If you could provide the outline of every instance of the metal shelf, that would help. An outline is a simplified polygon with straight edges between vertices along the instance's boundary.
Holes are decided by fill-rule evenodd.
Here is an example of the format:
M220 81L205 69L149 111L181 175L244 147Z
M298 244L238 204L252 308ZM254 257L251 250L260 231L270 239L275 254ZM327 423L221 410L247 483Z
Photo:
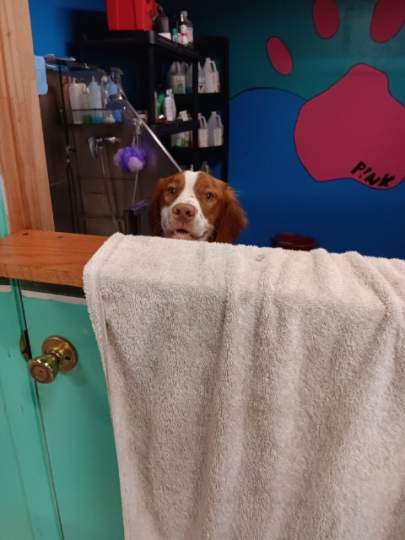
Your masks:
M178 133L188 131L193 131L197 124L197 122L193 120L188 121L180 121L172 122L166 123L168 122L156 123L151 125L151 129L155 132L157 136L162 138Z

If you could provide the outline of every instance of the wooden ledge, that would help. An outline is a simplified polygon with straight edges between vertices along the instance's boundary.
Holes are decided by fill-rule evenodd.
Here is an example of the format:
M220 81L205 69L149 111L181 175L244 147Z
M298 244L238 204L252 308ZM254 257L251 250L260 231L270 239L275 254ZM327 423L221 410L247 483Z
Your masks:
M84 266L105 241L108 237L88 235L27 230L14 233L5 238L0 238L0 277L36 282L82 287L82 276Z

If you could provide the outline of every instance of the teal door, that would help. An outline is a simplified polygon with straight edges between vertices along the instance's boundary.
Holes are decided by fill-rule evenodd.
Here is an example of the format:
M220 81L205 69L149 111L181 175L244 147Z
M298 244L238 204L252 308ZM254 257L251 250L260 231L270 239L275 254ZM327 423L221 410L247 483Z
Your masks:
M0 538L6 540L57 539L62 538L57 511L56 500L53 494L52 484L40 418L36 389L27 376L26 366L19 351L18 343L22 326L21 312L18 308L18 291L5 280L0 280L0 459Z
M0 539L5 540L121 540L123 535L117 465L106 388L98 351L84 300L76 290L63 291L59 288L49 288L32 284L11 284L3 280L0 284L0 484ZM59 373L52 383L42 385L33 381L28 374L27 365L19 349L19 338L24 326L27 330L32 356L40 355L42 342L49 336L58 335L68 339L76 348L79 358L76 368L68 373Z
M123 533L117 464L106 389L100 358L81 290L32 284L10 282L0 277L0 540L123 540ZM24 329L28 335L32 356L40 355L42 343L47 337L57 335L68 339L77 349L79 360L75 370L65 374L58 374L53 383L40 385L29 376L26 361L20 351L19 340ZM0 176L0 236L7 234L8 229Z

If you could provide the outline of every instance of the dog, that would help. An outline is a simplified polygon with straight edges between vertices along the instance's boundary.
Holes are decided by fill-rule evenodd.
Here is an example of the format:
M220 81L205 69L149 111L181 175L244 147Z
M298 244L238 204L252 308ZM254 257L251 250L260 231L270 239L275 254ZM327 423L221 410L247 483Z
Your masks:
M200 171L184 171L162 179L158 183L153 194L150 207L150 219L153 234L175 239L230 243L235 242L247 224L246 216L238 201L235 193L226 183Z

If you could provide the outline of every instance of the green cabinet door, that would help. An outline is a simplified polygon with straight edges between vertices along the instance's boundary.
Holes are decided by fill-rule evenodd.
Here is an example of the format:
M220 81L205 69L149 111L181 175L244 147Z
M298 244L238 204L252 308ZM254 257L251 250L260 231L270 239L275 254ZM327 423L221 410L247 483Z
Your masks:
M70 290L61 295L61 289L9 282L0 277L0 540L123 540L123 532L117 463L105 383L99 354L84 300L76 295L82 291ZM19 340L24 328L28 331L32 355L40 355L42 342L49 336L59 335L68 339L77 349L79 361L74 371L58 375L52 384L39 385L29 376L27 365L20 351ZM0 236L7 234L7 220L0 176Z
M19 341L23 327L23 321L18 288L7 281L0 279L0 457L0 540L58 540L63 538L59 515L43 428L36 386L29 377L25 361L19 350Z
M118 473L109 407L105 381L99 354L84 299L73 295L76 291L61 294L61 288L40 287L40 292L30 285L21 284L21 295L23 310L33 357L40 355L42 342L49 336L61 336L69 340L76 348L79 360L75 369L67 373L59 373L51 384L36 384L39 405L60 521L64 540L122 540L123 532Z
M0 540L63 540L63 534L53 480L37 389L36 385L28 375L26 363L20 351L19 341L25 326L19 286L0 277ZM0 236L7 234L7 221L2 188L2 180L0 176Z

